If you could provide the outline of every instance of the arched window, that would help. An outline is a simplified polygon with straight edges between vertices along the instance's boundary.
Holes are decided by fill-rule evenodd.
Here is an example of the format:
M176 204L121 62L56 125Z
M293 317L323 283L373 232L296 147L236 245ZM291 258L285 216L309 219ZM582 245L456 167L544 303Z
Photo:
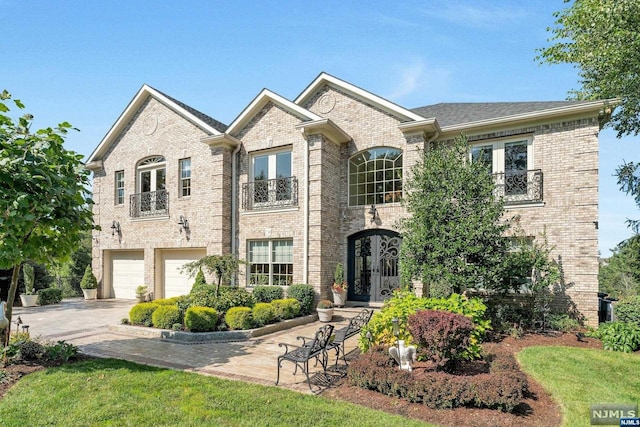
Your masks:
M387 147L378 147L357 153L349 160L349 205L353 206L360 205L380 204L398 202L402 199L402 164L403 154L401 149Z
M137 164L137 180L136 185L137 189L137 193L132 196L130 207L130 215L133 217L141 217L162 216L168 214L168 194L166 188L166 161L164 157L160 156L153 156L144 159Z

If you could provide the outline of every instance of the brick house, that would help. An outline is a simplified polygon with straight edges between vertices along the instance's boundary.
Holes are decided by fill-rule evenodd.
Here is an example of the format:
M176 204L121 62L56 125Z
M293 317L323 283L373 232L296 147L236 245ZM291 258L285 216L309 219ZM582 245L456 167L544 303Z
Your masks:
M471 157L482 155L491 160L498 191L504 198L509 215L519 214L526 234L539 237L544 230L562 263L566 282L573 284L567 295L591 324L597 322L598 222L598 135L605 105L602 101L577 101L496 103L444 103L409 110L323 72L293 101L265 89L227 126L144 84L91 155L86 166L94 172L95 221L103 230L94 232L93 268L100 283L100 297L134 298L136 286L147 283L158 298L188 293L193 280L180 273L179 266L206 255L231 253L248 262L239 278L239 286L312 284L321 297L329 296L335 264L343 261L349 285L348 301L380 302L399 284L397 258L401 238L393 226L406 213L401 203L403 179L430 142L452 139L464 132L472 145Z

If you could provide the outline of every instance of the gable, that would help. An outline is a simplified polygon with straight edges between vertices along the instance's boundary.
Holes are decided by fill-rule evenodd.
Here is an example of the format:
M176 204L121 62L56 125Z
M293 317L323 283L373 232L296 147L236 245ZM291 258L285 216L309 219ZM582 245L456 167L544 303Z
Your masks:
M195 126L207 135L220 135L227 127L220 122L180 102L145 84L142 87L127 106L87 160L87 168L92 169L101 168L100 163L113 144L119 139L123 132L130 128L137 119L139 119L141 111L148 105L151 100L159 103L176 115ZM145 118L142 120L146 120L147 132L151 131L151 128L157 128L158 123L152 118Z

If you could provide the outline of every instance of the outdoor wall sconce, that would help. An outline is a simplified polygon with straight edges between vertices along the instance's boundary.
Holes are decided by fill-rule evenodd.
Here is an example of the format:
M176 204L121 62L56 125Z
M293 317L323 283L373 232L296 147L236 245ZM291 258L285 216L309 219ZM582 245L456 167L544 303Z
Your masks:
M119 222L114 220L112 223L111 227L110 227L112 231L112 236L115 236L117 232L118 236L120 236L121 232L121 228Z
M180 233L182 233L183 229L187 234L189 231L189 225L188 221L186 217L182 215L180 215L179 219L178 224L180 227Z
M371 207L368 212L372 217L371 218L371 222L375 222L378 217L377 210L375 204L372 204Z

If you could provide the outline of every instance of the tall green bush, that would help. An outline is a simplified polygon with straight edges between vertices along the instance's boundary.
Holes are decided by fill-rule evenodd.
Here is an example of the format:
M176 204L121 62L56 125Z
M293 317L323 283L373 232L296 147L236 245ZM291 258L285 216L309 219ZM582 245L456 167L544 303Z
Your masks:
M98 286L97 280L91 269L91 265L87 265L83 277L81 281L80 286L82 289L96 289Z
M284 291L282 287L278 286L269 286L261 285L254 288L252 294L257 302L268 303L276 299L282 299L284 296Z
M614 312L616 319L622 322L634 323L640 326L640 296L637 296L625 299L624 299L614 304Z
M311 314L314 308L315 292L313 286L306 284L295 284L287 287L287 298L294 298L299 301L300 305L301 314L306 315Z

